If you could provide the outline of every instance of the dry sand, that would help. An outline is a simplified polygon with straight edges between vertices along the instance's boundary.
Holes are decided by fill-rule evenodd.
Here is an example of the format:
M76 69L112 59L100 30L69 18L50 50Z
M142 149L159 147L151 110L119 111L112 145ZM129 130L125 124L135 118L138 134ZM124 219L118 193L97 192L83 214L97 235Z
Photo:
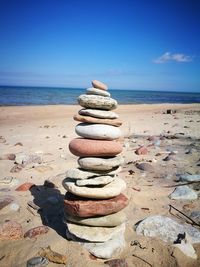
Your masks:
M176 212L169 214L169 203L189 215L192 210L199 210L200 200L189 201L171 200L167 197L174 189L173 185L176 173L184 173L199 174L200 117L200 105L196 104L182 105L158 104L160 105L120 105L116 111L123 122L122 130L124 134L124 150L125 164L120 175L127 183L127 189L125 193L130 198L130 203L126 210L127 216L126 239L126 248L118 258L125 258L129 266L182 267L195 267L200 266L200 244L193 245L198 255L198 260L193 260L187 257L176 248L158 239L137 236L133 228L134 224L145 217L156 214L169 216L181 222L185 222L185 218ZM19 211L11 211L9 205L0 211L0 224L6 220L14 220L21 223L24 232L33 227L44 224L48 225L50 229L48 233L33 239L27 239L0 241L0 267L19 267L26 266L26 261L37 254L40 249L50 245L53 250L67 256L67 267L105 266L103 260L92 258L85 249L76 243L66 240L64 224L62 222L62 201L65 191L62 185L63 173L69 168L77 166L77 158L68 152L68 142L76 136L74 128L77 123L73 120L73 116L81 108L78 106L32 106L28 107L0 107L0 135L4 138L0 138L0 156L9 153L22 153L43 155L43 162L38 166L30 164L17 173L9 173L14 164L12 160L0 160L1 178L8 176L16 177L19 181L19 185L25 182L31 182L39 186L37 192L18 192L14 189L18 186L10 187L5 185L0 187L11 191L5 192L0 191L0 197L5 194L15 196L15 202L21 206ZM148 146L148 155L136 155L135 150L140 145L149 145L153 142L148 141L147 137L161 134L167 137L157 146ZM141 161L150 162L156 170L152 173L143 173L135 167L135 163ZM32 213L26 208L29 200L34 200L39 205L44 205L42 216ZM165 152L169 150L177 151L176 161L162 161L167 154L155 155L159 152ZM54 189L44 188L43 183L47 179L55 183L58 188ZM50 203L47 199L55 195L60 202L54 204ZM164 114L167 109L177 110L175 114ZM141 246L131 246L131 241L139 241ZM196 193L200 189L199 184L195 184ZM187 150L192 148L192 153L184 154ZM47 266L65 266L51 263ZM14 144L22 142L22 146ZM177 139L172 138L177 133Z

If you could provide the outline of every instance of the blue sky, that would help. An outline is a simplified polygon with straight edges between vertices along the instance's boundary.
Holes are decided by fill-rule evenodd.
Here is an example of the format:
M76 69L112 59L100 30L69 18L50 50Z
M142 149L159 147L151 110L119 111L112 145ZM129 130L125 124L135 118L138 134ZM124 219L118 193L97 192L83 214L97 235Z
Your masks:
M194 0L91 0L56 0L52 1L36 0L0 0L0 85L60 86L65 87L89 87L91 79L99 79L108 84L110 88L128 89L200 91L200 0Z

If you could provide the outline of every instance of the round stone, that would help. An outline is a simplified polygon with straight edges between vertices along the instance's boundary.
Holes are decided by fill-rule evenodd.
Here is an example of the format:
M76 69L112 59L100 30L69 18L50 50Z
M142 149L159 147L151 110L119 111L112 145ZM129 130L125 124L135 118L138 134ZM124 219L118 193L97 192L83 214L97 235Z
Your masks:
M126 184L123 179L117 178L113 180L115 181L113 181L108 184L104 186L96 187L89 187L83 186L81 187L76 185L76 182L71 179L66 178L66 179L63 180L63 187L68 191L75 195L77 195L82 197L100 199L105 199L114 197L118 195L124 190L126 189Z
M99 89L95 88L89 88L85 91L88 91L85 93L95 95L100 95L106 97L110 97L110 93L104 90Z
M114 168L115 167L122 165L124 161L122 157L103 158L91 157L84 157L78 159L78 163L81 168L87 170L106 170L110 170Z
M75 130L77 134L78 135L85 138L97 139L104 140L113 140L117 139L121 137L121 132L119 128L114 126L102 124L81 123L80 123L75 128Z
M112 98L95 95L89 95L83 94L78 97L78 102L82 107L89 108L99 109L106 110L112 110L117 108L117 101L113 99Z
M64 211L69 215L75 217L80 217L85 218L97 216L102 216L115 213L118 212L123 209L128 205L128 198L123 194L121 194L115 197L107 199L88 199L74 195L68 192L65 196L64 201Z
M69 144L69 148L70 152L76 156L81 157L111 157L121 153L123 148L120 142L116 141L96 140L81 138L77 138L72 140Z
M93 117L97 118L106 119L115 119L119 117L115 112L111 111L102 110L94 109L81 109L79 112L80 115L84 115Z
M95 88L97 88L103 90L108 90L108 89L107 85L102 82L101 82L97 80L93 80L92 82L92 86Z
M121 121L117 119L101 119L93 117L80 115L74 115L74 117L73 117L75 121L78 121L88 123L103 124L112 125L118 127L122 125L122 121Z
M88 179L82 179L76 180L76 185L79 186L97 185L105 185L113 181L115 178L111 176L98 176L100 177L96 177Z

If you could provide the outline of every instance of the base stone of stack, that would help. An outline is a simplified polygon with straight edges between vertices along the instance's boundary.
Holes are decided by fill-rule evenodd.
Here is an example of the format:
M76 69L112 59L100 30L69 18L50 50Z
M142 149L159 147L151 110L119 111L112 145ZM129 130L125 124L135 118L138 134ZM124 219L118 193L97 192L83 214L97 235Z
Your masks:
M83 109L79 110L79 112L80 115L84 115L93 117L103 119L114 119L119 118L118 114L112 111L108 111L96 109Z

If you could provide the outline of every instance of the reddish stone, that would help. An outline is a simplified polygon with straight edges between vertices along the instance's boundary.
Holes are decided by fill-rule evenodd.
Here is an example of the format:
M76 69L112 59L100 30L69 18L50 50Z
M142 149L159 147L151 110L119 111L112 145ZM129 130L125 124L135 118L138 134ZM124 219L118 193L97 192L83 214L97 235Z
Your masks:
M20 186L15 189L15 191L28 191L31 187L35 186L35 184L28 182L21 184Z
M99 140L95 140L83 138L76 138L71 141L69 145L69 149L73 155L80 157L110 157L115 156L120 153L121 153L123 148L120 142L116 141Z
M122 125L122 122L118 119L105 119L92 117L88 116L80 115L74 115L74 120L83 122L88 123L105 124L114 126L118 127Z
M148 153L148 149L144 146L140 146L142 147L137 148L135 152L137 155L146 155Z
M24 235L25 239L26 237L30 238L33 238L39 235L41 235L47 233L49 230L50 229L46 226L42 226L44 225L40 226L39 226L31 229L27 231Z
M124 208L128 205L128 199L125 195L121 194L115 197L108 199L103 199L105 200L99 199L88 199L79 197L74 195L70 193L65 194L64 205L64 211L70 215L72 216L85 217L91 217L101 215L106 215L118 212Z
M92 86L95 88L103 90L108 90L108 89L107 85L97 80L93 80L92 82Z
M19 239L23 237L22 226L18 223L14 221L7 221L0 225L0 240L15 240Z

